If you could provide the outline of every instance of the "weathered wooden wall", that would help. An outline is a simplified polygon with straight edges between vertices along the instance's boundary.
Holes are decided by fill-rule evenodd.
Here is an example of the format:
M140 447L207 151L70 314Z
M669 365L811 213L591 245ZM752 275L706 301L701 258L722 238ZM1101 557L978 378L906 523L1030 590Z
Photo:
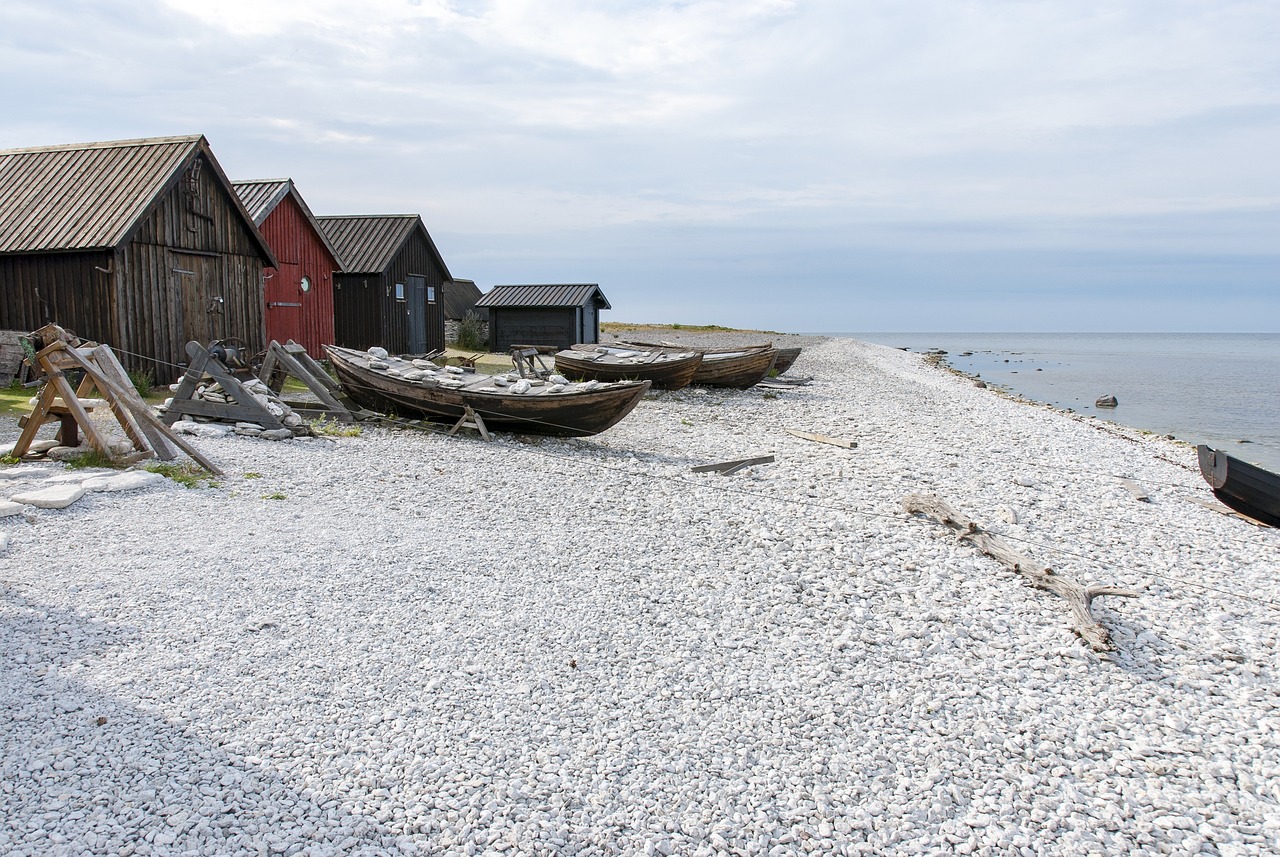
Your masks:
M111 252L79 252L0 255L0 328L29 332L53 321L85 338L110 343L116 336L118 307L114 277L111 273L113 261Z
M499 352L505 352L514 344L546 345L566 348L580 340L577 321L579 312L577 308L543 308L489 307L490 349Z
M404 353L409 350L408 307L411 292L408 286L408 274L424 275L428 289L434 289L435 300L425 305L427 350L441 349L445 346L443 314L441 310L441 291L447 273L436 260L424 235L415 229L381 275L340 273L335 276L334 306L335 310L335 335L339 345L359 349L380 346L393 353ZM405 283L405 300L395 299L396 283Z
M230 196L200 154L201 167L188 179L183 175L155 201L130 238L120 249L69 253L37 253L0 256L0 328L33 330L52 320L82 337L111 345L129 369L150 369L159 383L178 377L187 359L184 346L189 339L207 340L238 337L256 351L264 348L262 260L258 246Z

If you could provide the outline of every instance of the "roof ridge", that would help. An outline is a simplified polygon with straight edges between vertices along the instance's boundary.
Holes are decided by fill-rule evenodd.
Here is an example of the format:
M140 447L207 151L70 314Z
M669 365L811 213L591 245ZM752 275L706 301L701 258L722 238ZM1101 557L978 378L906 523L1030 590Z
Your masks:
M143 146L168 145L175 143L196 143L204 138L202 134L163 137L141 138L125 140L106 141L12 148L0 150L0 155L27 153L69 151L80 151Z

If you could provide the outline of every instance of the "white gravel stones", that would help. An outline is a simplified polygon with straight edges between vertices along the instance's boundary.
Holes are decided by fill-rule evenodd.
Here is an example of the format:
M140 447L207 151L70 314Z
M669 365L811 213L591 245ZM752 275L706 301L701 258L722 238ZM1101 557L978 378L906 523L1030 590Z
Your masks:
M816 382L766 399L761 391L654 392L609 433L580 440L499 437L493 444L365 426L361 437L276 445L230 436L202 441L202 452L235 465L220 487L93 496L63 514L74 526L17 525L0 584L0 853L500 854L1269 854L1280 830L1280 696L1277 679L1280 538L1184 501L1206 493L1189 447L1135 434L1123 438L1047 409L1010 402L895 350L836 340L806 349L794 371ZM928 489L1070 575L1143 589L1138 600L1100 599L1096 608L1120 647L1101 661L1070 636L1064 609L935 526L897 511L902 494ZM730 477L696 477L691 465L771 453L778 462ZM1143 482L1152 502L1139 504L1101 475L1122 471ZM788 426L859 441L853 451L790 437Z

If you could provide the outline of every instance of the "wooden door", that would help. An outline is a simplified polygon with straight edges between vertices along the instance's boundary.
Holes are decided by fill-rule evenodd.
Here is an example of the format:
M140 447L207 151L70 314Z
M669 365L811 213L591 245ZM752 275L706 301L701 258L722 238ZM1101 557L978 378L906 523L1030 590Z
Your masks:
M308 278L305 291L302 282L301 266L297 263L282 262L280 267L266 282L266 331L268 340L275 340L283 344L291 339L297 342L304 342L303 315L302 303L313 285Z
M409 274L407 279L408 323L408 352L412 354L420 354L426 351L427 338L426 321L426 280L424 276Z
M185 353L186 342L195 341L205 345L216 339L225 338L227 329L221 273L220 257L174 252L172 269L175 301L179 316L179 326L183 338L180 350Z

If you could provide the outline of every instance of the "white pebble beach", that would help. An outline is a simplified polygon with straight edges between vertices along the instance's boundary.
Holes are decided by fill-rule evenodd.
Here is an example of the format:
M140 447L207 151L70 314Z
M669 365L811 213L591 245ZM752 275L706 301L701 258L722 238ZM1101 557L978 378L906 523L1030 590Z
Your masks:
M227 472L216 487L187 488L169 480L0 517L0 827L2 855L743 854L1275 854L1280 837L1280 534L1191 502L1211 498L1190 445L1008 398L906 352L845 339L781 337L807 346L790 374L815 379L793 390L651 392L621 424L593 438L478 437L366 426L360 436L272 442L237 436L191 440ZM908 493L932 493L1063 576L1133 589L1137 598L1099 597L1092 612L1114 638L1114 652L1097 654L1073 635L1067 605L900 503ZM728 476L690 471L695 465L771 454L776 460ZM854 449L800 439L789 428L857 442ZM32 478L0 481L0 502L33 486ZM1150 500L1136 500L1119 478L1140 483Z

